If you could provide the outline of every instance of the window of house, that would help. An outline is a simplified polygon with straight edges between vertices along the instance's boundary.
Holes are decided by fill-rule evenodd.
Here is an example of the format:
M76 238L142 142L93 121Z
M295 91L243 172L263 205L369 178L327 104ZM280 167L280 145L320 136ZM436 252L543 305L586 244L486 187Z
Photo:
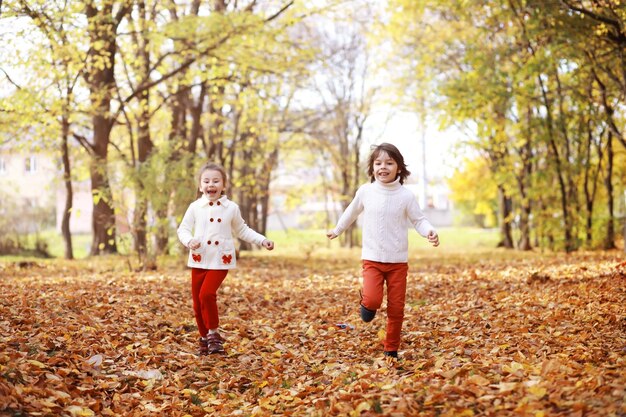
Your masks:
M37 170L37 161L35 156L30 156L25 159L25 172L28 173L35 173Z

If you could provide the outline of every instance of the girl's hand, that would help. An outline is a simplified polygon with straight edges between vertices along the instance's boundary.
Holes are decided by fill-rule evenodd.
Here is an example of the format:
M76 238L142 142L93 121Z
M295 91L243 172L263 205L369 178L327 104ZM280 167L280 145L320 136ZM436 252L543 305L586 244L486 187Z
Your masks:
M439 246L439 239L438 235L435 231L431 231L428 235L427 238L430 243L435 247Z
M330 231L326 233L326 236L331 240L336 238L338 236L332 231Z
M262 242L262 246L266 248L268 250L273 250L274 248L274 242L266 239Z
M188 245L189 249L194 250L198 249L201 245L201 244L198 240L194 239L193 239L189 241Z

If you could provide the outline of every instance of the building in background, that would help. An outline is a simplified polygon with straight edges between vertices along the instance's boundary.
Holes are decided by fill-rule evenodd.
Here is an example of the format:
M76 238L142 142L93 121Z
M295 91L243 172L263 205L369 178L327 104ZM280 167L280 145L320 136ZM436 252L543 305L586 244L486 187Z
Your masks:
M56 224L56 228L60 234L63 212L65 205L65 188L63 182L63 174L59 163L47 153L4 145L0 147L0 190L3 194L11 196L18 205L40 209L49 214L51 224ZM70 219L70 229L73 234L91 233L91 221L93 206L89 181L74 182L72 183L74 195L72 215ZM24 222L30 222L29 232L39 231L42 226L41 219L28 219Z

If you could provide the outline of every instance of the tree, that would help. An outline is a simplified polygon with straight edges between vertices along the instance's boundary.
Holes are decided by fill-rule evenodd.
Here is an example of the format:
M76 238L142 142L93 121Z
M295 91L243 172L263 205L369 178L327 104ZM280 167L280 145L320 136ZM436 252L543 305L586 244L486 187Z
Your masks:
M600 173L610 182L614 174L610 167L611 158L598 146L586 147L582 144L602 143L601 134L609 128L614 135L621 127L610 127L620 100L622 74L617 74L624 49L619 50L623 36L623 9L613 2L592 3L568 1L546 4L536 2L502 1L495 5L473 0L465 3L433 1L415 3L398 0L391 2L390 34L405 66L414 66L415 81L407 77L400 80L400 89L417 85L432 85L431 107L441 115L444 126L455 123L467 126L474 139L472 145L490 156L493 177L498 181L500 192L500 225L505 246L511 246L511 226L518 226L520 234L518 248L529 249L531 231L535 232L537 243L572 251L580 246L580 230L591 230L594 217L591 201L603 196L591 191ZM587 210L586 220L582 217L581 196L585 198ZM598 170L592 174L588 164L596 164ZM606 198L611 213L612 198L609 194ZM609 78L613 88L605 88ZM604 109L604 119L596 109Z
M366 124L371 114L373 104L377 94L377 87L372 81L369 45L366 36L373 11L366 7L353 13L350 20L345 20L345 14L350 12L344 9L338 9L331 30L311 29L310 36L314 36L324 58L316 63L313 71L318 74L313 81L312 92L320 103L308 110L320 118L316 123L310 123L307 132L314 139L311 143L312 147L321 151L320 163L325 164L332 173L331 183L336 185L331 187L335 200L337 197L344 211L363 179L365 171L361 156ZM353 224L345 233L344 243L351 248L360 243Z
M73 203L72 172L69 143L72 133L72 125L76 123L79 105L75 102L74 92L79 83L84 54L75 45L75 39L80 36L80 31L72 29L71 16L75 9L65 4L33 5L21 0L8 4L12 15L29 17L37 28L42 37L35 33L33 37L37 53L29 57L28 61L19 63L23 66L31 66L38 75L37 80L48 79L52 88L43 87L33 80L27 84L33 96L45 97L44 101L36 99L30 102L32 107L26 110L36 115L36 123L40 126L47 126L50 119L56 125L59 136L58 151L61 158L63 170L63 181L65 189L65 203L61 225L61 229L65 245L64 255L66 259L73 259L72 238L70 230L70 221ZM44 89L45 96L36 92L39 88Z

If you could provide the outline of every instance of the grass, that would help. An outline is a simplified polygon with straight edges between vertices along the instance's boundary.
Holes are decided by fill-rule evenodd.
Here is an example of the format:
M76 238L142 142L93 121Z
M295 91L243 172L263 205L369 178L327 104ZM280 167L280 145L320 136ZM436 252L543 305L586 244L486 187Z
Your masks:
M499 236L497 230L462 227L453 227L438 229L441 245L435 249L426 240L413 230L408 230L409 242L409 257L414 258L448 256L457 254L482 253L495 250ZM342 246L341 238L331 241L326 238L325 230L288 230L286 231L272 231L268 233L268 238L275 241L276 249L272 252L266 253L260 252L258 256L281 256L311 258L319 257L328 258L337 257L360 258L361 247L349 249Z
M358 259L360 255L360 248L344 248L340 238L331 241L327 239L325 230L319 229L300 230L294 229L271 231L267 233L268 238L274 241L277 247L273 252L259 251L254 252L254 256L284 257L308 259L318 257L337 257L341 256ZM431 255L435 253L450 254L461 252L478 252L495 248L498 240L498 234L496 230L463 227L439 228L441 244L434 253L425 239L420 236L413 230L409 230L409 249L411 256ZM64 242L62 236L54 230L46 230L38 234L39 239L47 242L50 255L54 258L64 258ZM75 259L84 259L88 257L92 236L88 234L72 235L73 250ZM128 237L124 236L118 245L120 252L127 253L130 246ZM28 256L2 256L1 259L9 262L32 258ZM31 239L34 247L35 235Z
M65 244L62 235L54 230L48 230L41 233L41 237L47 241L50 255L55 258L60 258L64 257L65 249ZM79 259L85 258L88 256L92 238L91 234L76 234L72 236L72 243L74 258Z
M447 250L452 250L478 248L495 248L498 242L499 236L497 230L466 227L450 227L438 229L441 243L440 248ZM326 248L333 250L341 247L341 237L331 242L327 239L325 230L292 230L283 231L269 231L268 238L274 240L276 245L288 250L301 250L308 247ZM408 230L410 250L430 248L432 246L414 230Z
M480 264L488 260L509 260L554 257L555 253L538 249L528 252L496 248L500 236L496 229L485 229L466 227L438 228L441 245L435 249L414 230L408 230L409 242L409 264L432 264L471 263ZM270 252L263 249L242 253L242 257L271 261L299 262L304 268L315 264L316 259L336 268L358 264L361 254L361 247L348 248L344 247L340 238L331 241L327 239L325 230L319 229L300 230L291 229L269 231L266 236L275 242L275 250ZM59 263L64 257L64 243L61 235L52 229L38 234L39 239L48 243L48 250L53 259L45 260L28 254L22 255L0 256L0 263L10 263L26 261ZM123 235L118 242L119 255L104 256L96 257L111 270L136 270L141 263L136 254L129 250L132 244L128 235ZM183 268L186 263L186 251L173 235L172 240L173 247L180 249L172 255L161 257L157 260L158 269ZM74 256L75 260L85 260L89 265L97 259L89 257L91 235L73 235ZM35 237L31 236L31 242L34 248Z

